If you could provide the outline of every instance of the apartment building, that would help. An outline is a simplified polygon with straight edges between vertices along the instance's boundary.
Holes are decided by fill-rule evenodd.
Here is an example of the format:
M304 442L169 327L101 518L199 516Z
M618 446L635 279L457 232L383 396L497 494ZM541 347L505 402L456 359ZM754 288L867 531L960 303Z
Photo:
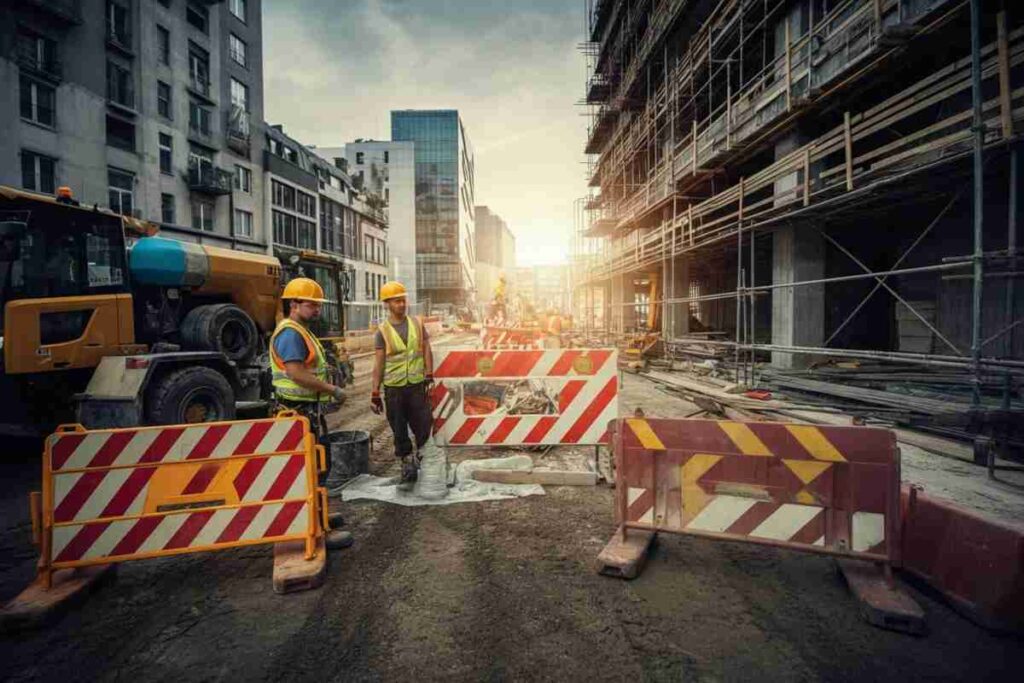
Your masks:
M0 138L0 183L49 194L59 186L69 186L77 199L158 223L165 237L256 251L266 251L268 240L262 219L263 189L259 170L264 143L258 127L263 117L261 0L198 1L194 0L21 0L0 5L0 123L6 134Z

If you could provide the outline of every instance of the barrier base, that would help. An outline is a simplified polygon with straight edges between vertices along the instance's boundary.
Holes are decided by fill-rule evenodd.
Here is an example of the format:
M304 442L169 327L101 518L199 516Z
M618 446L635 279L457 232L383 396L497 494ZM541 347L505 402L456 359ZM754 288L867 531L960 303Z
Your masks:
M634 579L642 569L646 560L655 537L655 533L651 531L630 529L625 540L622 540L621 527L615 533L609 542L598 556L598 573L624 579Z
M926 627L923 608L894 580L891 585L886 579L881 568L873 563L842 559L837 561L838 568L844 576L851 591L860 603L862 615L871 624L888 630L917 635L924 634Z
M319 588L324 582L326 574L326 550L324 537L320 536L317 540L315 555L311 560L305 560L305 541L276 542L274 551L273 589L276 594L285 594Z
M0 632L5 632L42 626L61 612L83 599L106 579L114 575L114 565L107 564L73 569L61 569L53 572L51 589L44 588L42 578L38 577L18 595L0 609Z

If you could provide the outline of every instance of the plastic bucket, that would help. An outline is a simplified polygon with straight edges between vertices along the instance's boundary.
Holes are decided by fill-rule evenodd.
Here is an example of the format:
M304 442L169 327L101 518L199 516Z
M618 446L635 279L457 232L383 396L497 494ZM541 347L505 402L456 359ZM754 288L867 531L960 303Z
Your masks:
M321 441L327 452L327 456L330 460L330 467L327 479L324 485L330 491L339 487L360 474L369 472L370 432L359 430L341 430L329 433Z

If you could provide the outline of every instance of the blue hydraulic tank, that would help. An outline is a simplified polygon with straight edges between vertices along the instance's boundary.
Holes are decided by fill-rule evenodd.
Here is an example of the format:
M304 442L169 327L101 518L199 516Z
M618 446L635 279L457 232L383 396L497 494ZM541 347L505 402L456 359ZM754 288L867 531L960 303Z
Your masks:
M155 237L145 237L138 240L129 252L129 267L134 283L164 287L200 287L206 282L209 271L209 261L207 253L202 246L170 239Z

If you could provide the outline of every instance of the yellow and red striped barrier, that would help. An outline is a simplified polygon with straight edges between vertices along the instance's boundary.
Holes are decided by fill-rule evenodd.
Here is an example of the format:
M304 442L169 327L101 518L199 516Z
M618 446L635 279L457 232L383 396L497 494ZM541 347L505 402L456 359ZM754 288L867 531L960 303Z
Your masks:
M496 351L462 350L440 350L436 352L434 375L436 382L432 395L435 435L439 442L450 446L599 444L606 441L608 423L618 416L618 386L617 351L613 349L575 349L571 350ZM542 414L522 414L500 400L505 391L516 391L516 385L523 386L527 393L547 396L548 405Z
M41 573L47 583L53 570L282 541L304 540L307 560L314 556L316 539L323 532L318 515L325 515L324 490L317 487L317 473L324 468L323 449L315 445L306 418L284 412L276 418L231 422L88 431L78 425L62 427L47 439L44 453Z
M624 527L682 533L767 544L829 554L857 557L898 564L900 524L899 488L900 478L899 454L894 435L889 430L861 427L830 427L777 423L629 418L614 421L613 446L617 463L617 517Z

